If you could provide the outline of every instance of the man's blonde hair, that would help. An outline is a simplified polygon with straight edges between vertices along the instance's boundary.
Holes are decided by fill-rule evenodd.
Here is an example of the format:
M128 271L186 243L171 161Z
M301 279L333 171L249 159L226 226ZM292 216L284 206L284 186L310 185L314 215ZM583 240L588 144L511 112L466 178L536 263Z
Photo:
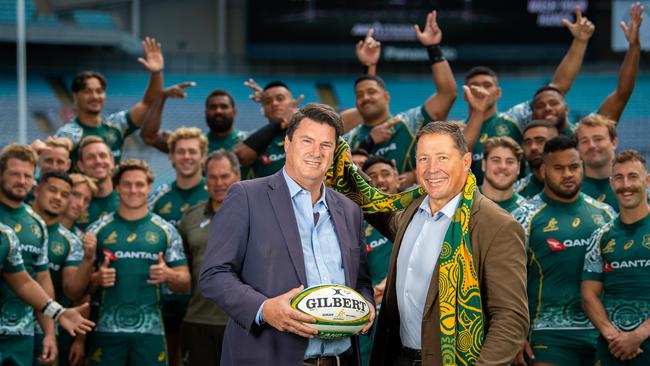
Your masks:
M29 145L21 144L15 144L15 143L6 146L0 153L0 174L4 173L9 159L14 158L31 164L35 167L37 166L38 158L36 153Z
M515 140L508 136L491 137L485 142L484 147L484 159L487 159L492 151L496 148L499 147L510 149L515 157L519 162L523 159L524 155L523 149L521 147Z
M64 138L59 138L53 137L45 140L44 144L49 147L52 148L62 148L69 152L71 151L71 147L68 139Z
M75 173L69 175L73 183L73 186L80 184L85 184L88 186L91 191L93 197L97 195L98 189L98 188L94 179L90 177L83 174Z
M122 162L114 169L112 177L112 182L114 187L117 187L120 181L121 177L126 171L135 170L139 170L145 173L148 183L152 184L155 179L155 175L146 162L142 160L134 159L129 159Z
M595 127L606 127L611 141L613 141L617 137L616 122L602 115L596 113L592 113L581 119L577 124L575 131L575 135L579 138L579 134L582 126Z
M199 141L200 151L202 156L207 155L208 147L208 140L200 129L195 127L184 127L184 126L175 130L170 136L168 140L168 147L170 154L173 154L177 143L179 140L188 139L198 139Z
M92 135L84 138L83 138L79 144L78 150L78 158L79 160L83 160L83 150L89 145L97 143L101 143L107 146L112 156L112 152L105 140L98 136Z

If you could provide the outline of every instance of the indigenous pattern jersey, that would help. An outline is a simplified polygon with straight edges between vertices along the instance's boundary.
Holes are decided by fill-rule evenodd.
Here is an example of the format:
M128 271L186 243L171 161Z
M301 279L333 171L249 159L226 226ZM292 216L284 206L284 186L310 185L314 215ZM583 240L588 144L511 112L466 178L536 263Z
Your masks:
M210 132L206 133L205 137L206 136L208 140L208 153L221 149L228 151L233 151L236 144L245 140L249 136L249 132L240 131L233 128L233 131L228 135L223 137L214 135ZM250 169L249 167L241 166L241 177L244 178L248 177Z
M19 242L12 229L5 225L0 223L0 272L4 272L13 273L25 270L22 257L19 248ZM2 315L0 312L0 318Z
M525 177L517 181L513 187L514 191L528 200L542 191L544 187L544 183L536 178L534 174L530 173Z
M424 106L419 106L400 113L394 116L402 121L392 126L393 134L389 140L380 144L374 145L369 153L373 155L379 155L391 160L395 160L396 166L400 174L401 173L415 169L415 135L420 128L433 120L427 113ZM353 129L346 135L346 139L352 150L358 148L360 142L367 137L374 126L370 126L362 124ZM393 116L390 116L386 121L392 120Z
M471 168L477 180L478 185L482 184L484 176L482 169L482 165L484 150L484 145L487 140L492 137L497 137L508 136L518 143L521 144L523 140L522 131L518 123L511 117L503 113L497 113L492 116L483 122L479 135L479 137L474 146L472 153L472 163Z
M550 199L543 191L524 204L512 214L523 226L525 231L528 256L528 298L531 323L531 330L571 330L592 329L593 326L581 308L580 286L585 253L590 238L594 231L613 218L615 214L612 208L581 193L576 201L569 203L560 202Z
M89 127L84 125L76 118L59 128L55 133L55 137L65 137L70 139L73 143L73 149L71 155L73 166L75 166L78 159L78 147L82 139L88 136L99 136L105 141L112 151L116 165L120 163L124 141L127 136L134 132L137 128L132 121L129 111L122 111L110 115L101 121L99 127Z
M286 156L284 146L285 133L284 132L276 136L263 153L259 155L257 160L249 168L248 172L242 171L243 175L241 176L248 179L269 176L279 171L284 165Z
M526 201L526 199L522 196L514 192L512 197L506 200L500 201L494 201L495 203L505 210L512 214L515 210L522 206Z
M30 207L23 203L19 208L12 208L0 203L0 222L12 229L16 236L19 250L23 260L25 269L33 279L36 273L46 271L48 267L48 233L44 222ZM18 298L3 280L0 284L0 335L25 335L30 336L34 334L34 313L31 307Z
M617 212L619 211L618 204L616 199L615 194L612 190L609 182L609 178L601 179L596 179L584 176L582 185L581 186L581 192L609 205Z
M83 249L81 240L61 224L57 223L47 227L48 233L48 256L50 273L54 287L57 301L67 307L73 304L64 297L63 293L62 272L64 267L71 266L78 267L83 259Z
M532 107L532 100L520 103L512 107L503 113L514 119L523 131L525 126L532 121L533 112ZM574 135L575 125L571 122L567 120L567 124L563 129L558 132L561 134L570 137Z
M101 288L98 292L99 312L96 331L107 333L135 333L160 335L164 334L162 319L160 313L160 286L148 284L150 266L158 263L158 253L162 251L166 264L170 267L185 266L187 263L180 237L173 226L156 214L149 213L142 219L131 221L126 220L117 213L112 213L103 217L88 228L88 232L95 234L97 238L97 261L102 264L106 255L111 257L110 267L116 269L115 287Z
M108 195L104 197L95 197L92 199L86 212L82 213L75 223L78 228L82 231L85 231L88 226L102 217L108 214L116 211L119 205L119 196L117 192L113 191Z
M180 221L189 208L208 199L209 197L207 190L205 178L202 178L199 184L187 190L179 189L175 181L170 184L164 184L158 187L150 196L148 202L149 209L176 227L180 224Z
M375 286L381 282L387 276L388 268L393 247L393 243L389 239L385 237L371 225L365 221L364 225L365 231L365 238L368 264L372 286Z
M582 279L599 281L603 283L603 292L602 301L610 319L621 331L630 331L637 328L643 322L650 317L650 214L633 224L623 224L618 217L594 233L586 254Z

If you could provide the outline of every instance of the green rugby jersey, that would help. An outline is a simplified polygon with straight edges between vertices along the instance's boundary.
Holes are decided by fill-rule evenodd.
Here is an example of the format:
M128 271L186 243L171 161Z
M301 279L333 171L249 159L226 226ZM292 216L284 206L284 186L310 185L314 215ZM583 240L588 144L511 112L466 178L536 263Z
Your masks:
M387 276L388 268L393 247L393 243L389 239L385 237L371 225L364 221L365 229L365 239L368 264L372 286L375 286L381 282Z
M523 204L526 202L526 199L522 196L516 193L513 193L512 197L508 199L501 201L492 201L495 203L505 210L511 214ZM482 188L481 191L482 193Z
M169 267L186 266L187 263L181 240L176 229L169 223L157 215L150 212L143 218L131 221L124 219L116 212L103 217L88 228L88 232L95 234L97 238L97 262L103 263L105 250L116 257L109 266L116 269L116 281L114 287L100 289L96 295L99 302L99 313L95 331L107 333L131 333L163 335L164 331L160 309L160 286L147 284L149 277L150 266L158 263L158 252L164 253L164 259Z
M530 199L534 196L543 191L544 186L544 182L537 179L532 172L525 177L518 180L515 184L513 188L515 192L522 196L526 199Z
M399 173L415 170L415 135L420 128L433 120L427 113L424 106L419 106L400 113L394 116L402 121L392 126L393 132L390 140L373 146L369 154L383 156L391 160L395 160ZM359 147L359 143L367 137L374 126L370 126L361 124L350 131L345 137L352 150ZM385 122L391 120L393 116L389 116Z
M218 136L210 132L206 133L205 137L206 136L208 140L208 154L219 149L223 149L227 151L233 151L236 144L237 144L243 141L249 136L248 132L241 131L234 128L232 132L226 136ZM241 169L241 177L244 178L248 177L250 172L250 168L242 165L240 169Z
M263 153L259 155L256 161L252 165L248 167L248 173L243 168L241 172L247 175L243 176L247 179L269 176L281 170L285 163L286 154L284 148L285 131L284 131L275 137Z
M601 202L605 202L609 205L617 212L619 211L618 204L616 199L615 194L612 190L610 185L609 178L599 179L592 178L584 176L580 191L592 197Z
M48 232L45 224L39 216L27 205L23 203L19 208L12 208L0 202L0 222L12 229L18 240L18 247L23 260L25 269L33 279L38 272L42 272L48 270ZM0 335L23 335L32 336L34 332L35 317L32 308L20 299L9 287L5 282L0 282Z
M523 138L522 131L518 123L511 117L503 113L496 113L483 122L481 129L479 133L479 137L474 146L472 153L472 163L471 167L472 171L476 177L478 186L483 183L484 173L482 169L482 163L484 156L484 145L487 140L492 137L497 137L508 136L521 145ZM468 124L466 120L464 124Z
M112 151L116 165L120 163L124 141L126 137L138 129L131 119L130 111L120 111L103 118L98 127L89 127L82 124L77 117L67 123L58 129L55 133L54 137L65 137L70 139L73 143L73 149L71 153L72 166L76 168L76 163L78 159L78 147L82 139L88 136L99 136L105 141Z
M0 272L5 271L9 273L13 273L25 270L22 257L19 248L19 241L12 229L0 222Z
M603 283L603 290L602 301L608 314L610 321L623 331L630 331L636 328L650 317L650 214L633 224L623 224L618 217L594 233L585 257L584 270L581 279L599 281Z
M149 196L148 203L149 209L153 212L169 222L177 228L182 218L189 208L204 201L208 200L209 196L207 189L205 178L202 178L199 184L189 189L180 189L177 185L175 181L170 184L164 184L160 186Z
M595 329L582 310L581 303L580 287L586 247L593 232L615 216L614 209L581 193L576 201L567 203L550 199L543 191L524 204L512 214L523 225L526 235L526 243L528 255L528 271L527 278L528 300L532 331L547 330L578 330Z
M55 298L62 304L67 307L73 304L63 295L62 272L64 268L69 266L78 267L83 259L83 249L81 240L61 224L56 223L47 227L48 235L48 256L50 273L55 291Z
M114 191L104 197L95 197L92 199L86 212L82 213L75 223L77 227L83 231L91 224L106 215L116 211L119 205L119 197L118 192Z
M523 130L526 125L532 121L532 117L533 113L532 106L533 101L529 100L518 104L513 106L504 113L509 116L516 121L520 128ZM570 137L574 135L574 131L576 127L572 122L567 120L567 124L559 133L566 136Z

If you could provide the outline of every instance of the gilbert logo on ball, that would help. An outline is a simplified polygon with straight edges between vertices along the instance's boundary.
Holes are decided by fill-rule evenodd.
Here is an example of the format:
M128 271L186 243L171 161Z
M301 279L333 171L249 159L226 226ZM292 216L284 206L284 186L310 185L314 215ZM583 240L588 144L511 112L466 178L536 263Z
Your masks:
M369 322L370 314L369 305L359 293L349 287L341 285L316 285L304 290L291 300L291 307L314 318L316 322L306 324L320 331L316 337L324 339L335 339L347 337L357 333Z

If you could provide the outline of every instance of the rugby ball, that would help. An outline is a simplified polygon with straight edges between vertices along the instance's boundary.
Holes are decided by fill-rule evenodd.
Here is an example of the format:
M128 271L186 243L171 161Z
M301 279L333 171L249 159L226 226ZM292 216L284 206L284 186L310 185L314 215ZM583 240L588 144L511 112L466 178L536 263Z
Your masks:
M368 302L356 291L346 286L340 285L316 285L303 290L291 300L291 307L314 318L316 323L305 323L319 331L317 338L326 339L337 339L351 336L360 331L370 320L370 311Z

